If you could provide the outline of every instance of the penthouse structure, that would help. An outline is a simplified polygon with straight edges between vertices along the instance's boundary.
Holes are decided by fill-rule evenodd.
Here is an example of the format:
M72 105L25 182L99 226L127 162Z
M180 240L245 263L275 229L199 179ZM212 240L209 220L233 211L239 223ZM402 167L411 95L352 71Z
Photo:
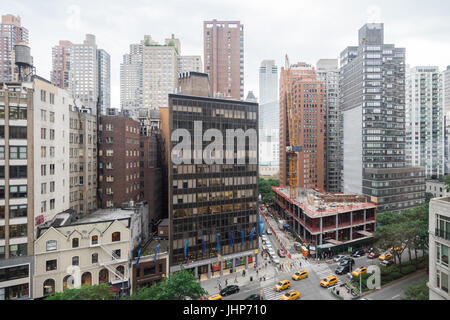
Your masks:
M296 199L289 199L289 189L281 187L273 187L272 189L275 193L275 208L288 223L293 231L302 239L304 243L323 250L328 248L336 253L341 252L348 247L357 247L365 243L373 241L373 233L376 229L376 221L377 209L375 204L368 202L364 196L340 194L329 194L317 189L300 189Z

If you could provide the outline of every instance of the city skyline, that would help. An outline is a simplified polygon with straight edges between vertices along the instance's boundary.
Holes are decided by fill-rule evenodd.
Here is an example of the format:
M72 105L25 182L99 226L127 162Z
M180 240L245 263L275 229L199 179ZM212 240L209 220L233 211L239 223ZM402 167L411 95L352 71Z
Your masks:
M260 62L265 59L274 59L279 66L283 65L284 54L288 53L293 63L301 61L313 64L320 58L338 58L342 46L352 41L353 31L368 21L383 22L386 26L387 42L396 43L407 50L406 63L411 66L424 65L436 65L443 71L449 64L444 53L450 51L450 45L446 40L446 36L450 30L450 25L446 24L446 13L450 7L449 2L434 6L429 3L425 4L418 1L412 3L408 1L408 11L400 9L405 7L405 1L390 2L378 1L376 6L373 1L361 1L352 5L351 12L338 2L322 1L313 3L286 1L274 3L267 1L228 2L215 4L214 9L207 9L206 2L201 0L187 4L171 1L148 3L139 0L132 8L114 1L105 6L103 2L90 3L84 0L69 4L49 1L39 5L31 1L24 1L20 3L6 3L3 7L2 14L20 15L23 24L30 32L30 45L38 75L48 77L51 70L51 49L60 40L69 40L75 43L81 43L86 33L95 34L99 47L107 51L111 56L111 106L120 108L120 63L130 44L139 42L145 34L153 34L156 41L160 42L174 33L183 43L183 54L188 55L203 55L203 22L210 19L225 20L240 20L246 29L244 36L244 94L249 91L258 92L258 70ZM119 20L135 22L126 29L120 27ZM304 10L311 13L298 22L296 15ZM307 26L317 22L317 17L324 27L311 29ZM268 39L272 42L270 46L260 45ZM321 19L327 16L335 16L339 19ZM326 41L317 42L318 38ZM416 24L419 19L422 23Z

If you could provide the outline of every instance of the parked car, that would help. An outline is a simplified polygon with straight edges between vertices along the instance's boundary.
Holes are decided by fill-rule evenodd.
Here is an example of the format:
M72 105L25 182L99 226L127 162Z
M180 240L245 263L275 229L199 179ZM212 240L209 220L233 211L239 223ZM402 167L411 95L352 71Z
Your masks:
M273 256L272 259L273 263L278 264L280 264L280 260L275 256Z
M254 295L251 295L244 299L245 300L263 300L263 297L261 295L257 294L252 294Z
M222 300L222 296L219 294L218 294L208 297L208 300Z
M268 236L269 235L272 235L273 234L270 228L268 228L266 232Z
M300 299L301 296L299 291L294 290L289 292L288 292L281 296L280 300L295 300Z
M394 264L394 261L390 260L384 260L380 262L380 265L383 266L388 267Z
M374 259L379 257L380 255L379 253L373 252L369 252L367 256L368 259Z
M288 289L291 285L290 281L286 280L283 280L279 282L275 285L275 289L277 292Z
M294 246L295 250L299 252L303 251L302 250L302 245L299 243L295 243Z
M339 267L335 270L335 274L340 275L346 274L350 272L351 272L350 264L348 264L344 266L337 266Z
M275 251L271 248L267 250L269 255L272 256L276 256L276 255Z
M278 254L280 258L284 258L286 257L286 253L284 249L278 249Z
M320 286L327 288L333 285L337 284L338 280L336 276L331 276L327 277L322 280L321 279Z
M352 257L361 257L365 255L365 250L361 249L360 250L356 250L352 255Z
M345 257L345 258L341 260L340 265L340 266L344 266L349 265L354 266L355 264L355 260L349 257Z
M333 260L335 262L339 262L344 258L346 257L343 255L338 255L334 257Z
M239 286L233 285L231 285L226 287L220 291L220 294L223 298L223 296L226 296L239 292L240 290Z

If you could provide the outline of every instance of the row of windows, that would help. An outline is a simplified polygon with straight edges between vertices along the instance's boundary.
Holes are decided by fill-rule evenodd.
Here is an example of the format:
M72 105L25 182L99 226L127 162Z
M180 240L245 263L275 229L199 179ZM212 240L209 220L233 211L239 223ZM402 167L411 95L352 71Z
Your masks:
M26 237L27 235L27 224L22 224L18 225L10 225L9 228L9 238L17 238ZM5 239L5 226L0 226L0 239Z
M9 178L12 179L20 179L27 178L27 166L9 166ZM5 168L4 166L0 166L0 179L4 179L5 177Z
M17 126L9 126L9 139L27 139L27 127ZM4 139L5 137L5 127L6 126L2 125L0 127L0 138Z
M9 119L12 120L26 120L27 118L27 107L11 106L9 106ZM4 105L0 105L0 119L4 119L5 117L5 107Z
M21 198L26 198L27 196L27 186L25 185L14 185L9 187L9 195L10 199ZM5 186L0 186L0 199L4 199L5 197Z
M57 250L57 241L55 240L48 240L46 243L46 251L53 251ZM112 242L116 242L120 241L121 237L121 236L120 232L114 232L112 235L111 240ZM72 248L78 248L79 246L79 238L73 238L72 241ZM98 235L95 235L91 236L91 245L97 245L98 243Z

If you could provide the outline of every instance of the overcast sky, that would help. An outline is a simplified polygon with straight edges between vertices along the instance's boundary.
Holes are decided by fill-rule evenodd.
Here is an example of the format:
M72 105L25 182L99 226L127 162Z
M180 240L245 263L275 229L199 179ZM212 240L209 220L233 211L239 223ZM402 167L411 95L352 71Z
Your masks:
M133 0L129 1L75 0L71 1L51 0L0 0L0 14L12 14L21 16L23 26L29 29L31 50L38 74L49 79L51 67L51 48L61 40L68 40L74 43L82 43L87 32L96 35L98 47L106 50L111 56L111 107L120 107L120 65L123 54L128 52L130 43L138 43L145 34L150 34L155 41L162 42L173 33L181 42L181 55L201 55L203 60L203 42L202 33L203 21L215 19L222 20L240 20L244 25L244 50L245 96L250 89L258 96L258 66L263 59L274 59L279 67L284 65L284 55L288 53L291 63L302 61L315 65L320 58L337 58L346 46L357 45L358 29L367 22L383 22L385 26L385 42L406 48L406 62L412 66L423 65L435 65L443 69L450 64L450 1L426 0L389 0L385 1L343 0L220 0Z

